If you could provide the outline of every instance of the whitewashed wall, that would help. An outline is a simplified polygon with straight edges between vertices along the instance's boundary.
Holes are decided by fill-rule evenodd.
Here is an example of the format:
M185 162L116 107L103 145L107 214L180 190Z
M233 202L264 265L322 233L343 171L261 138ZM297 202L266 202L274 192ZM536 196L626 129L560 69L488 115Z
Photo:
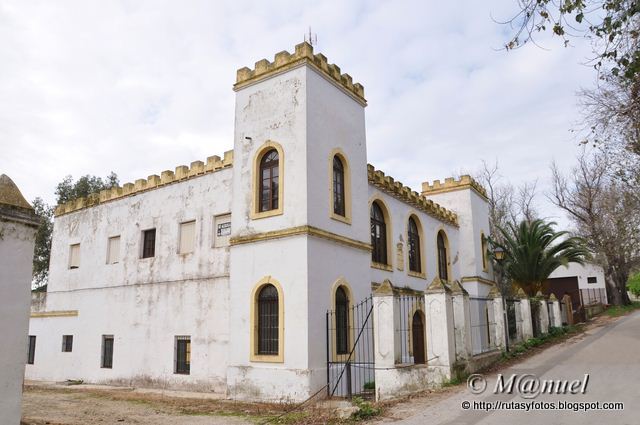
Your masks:
M606 288L604 272L602 267L594 264L588 263L581 265L577 263L570 263L566 266L562 266L555 270L550 276L550 278L554 278L571 277L576 276L578 279L578 283L579 289L591 289ZM597 283L588 283L588 277L597 277Z
M31 319L29 334L37 336L35 365L27 365L26 378L47 380L82 379L89 382L134 383L155 386L170 386L217 391L225 391L228 332L228 247L214 247L214 217L230 211L231 169L215 172L55 218L49 285L45 303L38 305L39 311L48 312L78 310L78 317L48 317ZM175 335L190 335L192 346L191 375L174 375L174 339ZM196 235L194 251L189 254L178 254L179 223L196 219ZM115 335L113 369L100 369L102 335ZM141 259L142 230L157 228L154 258ZM107 265L107 238L120 234L120 263ZM80 242L80 268L69 270L69 245ZM63 334L74 335L73 352L61 352Z

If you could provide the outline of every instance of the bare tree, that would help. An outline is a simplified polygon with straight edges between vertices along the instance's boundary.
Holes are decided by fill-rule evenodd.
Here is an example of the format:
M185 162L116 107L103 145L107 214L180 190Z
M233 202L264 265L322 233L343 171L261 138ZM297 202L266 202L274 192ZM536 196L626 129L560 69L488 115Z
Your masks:
M616 305L628 304L629 300L626 290L626 284L632 269L640 264L640 203L637 196L625 185L620 183L610 172L612 165L609 156L599 151L589 154L583 152L578 158L578 164L567 178L554 163L552 167L553 181L553 191L549 196L550 201L566 212L575 225L577 234L584 238L595 255L595 260L603 266L609 300Z

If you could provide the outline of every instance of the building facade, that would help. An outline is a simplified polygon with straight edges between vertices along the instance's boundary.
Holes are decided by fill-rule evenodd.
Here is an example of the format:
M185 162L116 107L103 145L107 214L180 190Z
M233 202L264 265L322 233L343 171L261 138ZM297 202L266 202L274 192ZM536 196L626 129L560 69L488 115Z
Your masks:
M486 296L493 287L492 272L486 254L486 237L489 231L487 198L484 189L469 177L424 183L420 194L367 164L364 89L305 42L292 53L279 52L272 63L263 58L253 69L239 68L234 89L236 93L234 147L221 158L216 156L139 180L57 207L55 221L48 292L34 301L29 333L38 340L37 361L27 367L26 378L45 380L81 379L86 382L153 386L222 393L237 399L284 401L305 399L327 384L327 310L342 312L371 295L372 289L386 281L416 291L423 291L434 281L459 282L470 295ZM353 343L348 331L337 332L337 357ZM337 315L337 329L349 323L348 314Z

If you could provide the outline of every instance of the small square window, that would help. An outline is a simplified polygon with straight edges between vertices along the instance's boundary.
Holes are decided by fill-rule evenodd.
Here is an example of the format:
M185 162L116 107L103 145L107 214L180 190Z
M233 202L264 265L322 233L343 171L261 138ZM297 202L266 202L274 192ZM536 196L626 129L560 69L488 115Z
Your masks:
M69 264L69 269L75 269L79 268L80 264L80 244L72 244L74 245L70 245Z
M27 364L34 364L35 354L36 340L36 336L30 335L29 334L28 341L28 353Z
M597 277L595 277L591 276L593 277L588 277L587 279L587 283L590 284L596 284L597 282Z
M155 228L153 229L148 229L143 232L143 241L142 258L147 258L154 257L155 255L156 230Z
M73 344L73 335L63 335L62 342L62 352L72 352Z
M102 335L102 351L101 368L112 368L113 364L113 355L114 339L113 335Z
M191 351L190 336L175 336L175 374L183 374L190 375L190 361Z

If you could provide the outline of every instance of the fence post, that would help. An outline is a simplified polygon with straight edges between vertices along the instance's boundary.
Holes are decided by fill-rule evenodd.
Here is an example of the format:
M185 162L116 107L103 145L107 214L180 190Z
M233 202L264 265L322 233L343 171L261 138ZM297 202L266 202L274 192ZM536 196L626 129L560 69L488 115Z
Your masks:
M494 333L496 348L505 349L506 328L503 299L502 294L498 291L497 286L494 285L488 295L493 298L493 308L495 328Z
M468 293L460 284L457 280L452 282L451 287L451 293L453 308L453 313L455 337L455 349L456 359L466 361L468 360L471 354L471 327L469 314L469 297Z
M565 307L567 314L567 324L569 325L573 325L574 323L573 310L573 305L571 297L567 294L565 294L562 299L562 301L565 306Z
M524 341L525 341L533 337L533 331L531 309L530 301L527 296L520 287L516 295L520 298L520 306L522 325L522 336Z
M374 332L375 396L378 401L386 392L385 368L394 368L396 351L395 345L395 322L393 286L389 280L385 280L373 293L373 324Z
M562 319L561 315L560 304L558 300L554 294L553 293L549 296L549 300L552 301L552 305L554 322L551 326L558 327L562 327Z
M549 327L549 317L547 303L545 297L539 290L536 295L537 301L540 305L539 309L539 313L540 317L539 316L540 330L541 334L547 334Z
M425 310L427 326L427 363L430 368L438 371L439 377L439 384L451 378L452 367L455 362L455 344L453 310L451 300L450 290L439 277L436 277L428 287L425 292Z

